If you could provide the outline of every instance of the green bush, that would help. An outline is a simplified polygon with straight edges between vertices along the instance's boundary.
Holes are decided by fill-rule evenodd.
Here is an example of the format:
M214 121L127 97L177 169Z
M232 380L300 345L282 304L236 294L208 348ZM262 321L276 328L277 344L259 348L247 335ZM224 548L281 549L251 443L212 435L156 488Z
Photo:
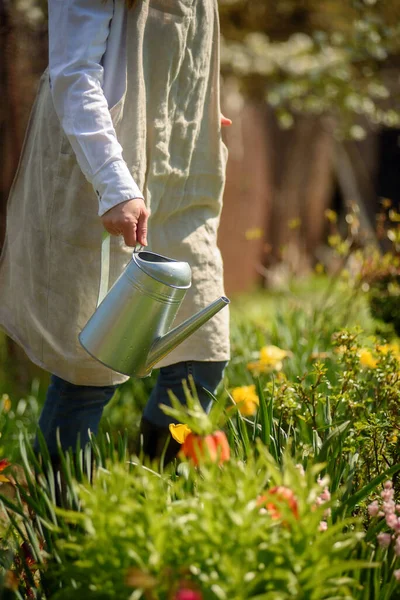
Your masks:
M313 465L305 473L287 457L279 467L260 443L256 455L249 455L246 462L235 459L221 467L213 465L197 470L183 462L174 473L161 474L132 460L128 464L114 461L99 469L93 485L72 483L74 496L78 499L79 510L51 509L36 498L37 522L19 517L29 528L29 541L35 561L43 565L42 577L32 597L61 599L78 598L114 599L133 598L164 599L173 598L178 589L186 586L196 589L204 599L264 599L309 598L355 598L361 571L379 566L364 558L355 556L365 535L358 521L338 518L334 524L330 516L330 507L335 505L327 489L328 480L316 480L322 466ZM47 547L42 544L47 537ZM18 530L23 531L22 521Z
M377 281L372 285L369 296L370 307L372 316L376 319L393 325L394 330L399 337L400 335L400 275L395 276L388 276Z

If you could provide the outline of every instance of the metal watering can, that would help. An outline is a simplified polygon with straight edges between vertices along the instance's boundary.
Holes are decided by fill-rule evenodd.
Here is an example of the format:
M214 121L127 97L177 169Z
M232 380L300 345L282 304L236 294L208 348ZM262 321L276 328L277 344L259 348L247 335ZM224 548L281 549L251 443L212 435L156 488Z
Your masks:
M108 234L103 237L99 296L96 310L79 335L79 340L84 349L94 358L113 370L126 375L141 378L150 375L154 365L193 333L230 302L226 297L221 297L170 331L171 326L188 289L191 285L191 270L188 263L179 261L145 250L134 251L131 260L123 272L108 292L110 249L110 238Z

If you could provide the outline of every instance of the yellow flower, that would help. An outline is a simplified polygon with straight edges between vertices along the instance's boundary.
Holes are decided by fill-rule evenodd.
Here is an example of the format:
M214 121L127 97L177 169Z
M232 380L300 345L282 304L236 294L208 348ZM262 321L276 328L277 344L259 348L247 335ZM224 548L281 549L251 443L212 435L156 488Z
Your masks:
M245 416L250 416L255 414L257 410L259 403L259 399L255 391L255 385L248 386L235 387L232 391L232 397L234 401L238 406L240 413Z
M291 354L291 353L276 346L272 345L261 347L259 361L248 363L247 368L256 375L265 372L269 372L273 370L278 371L282 370L283 364L282 360Z
M359 353L359 357L360 363L363 367L371 368L373 369L377 367L378 361L378 360L374 358L370 350L368 349L360 349Z
M279 348L279 347L272 345L268 346L264 346L260 351L260 360L263 362L268 362L273 365L280 361L284 358L290 354L285 350Z
M338 218L338 216L336 212L330 209L326 209L324 213L327 220L332 223L336 223Z
M185 424L170 424L169 426L169 430L173 439L177 441L178 443L183 444L187 436L191 433L191 429Z
M383 355L387 355L391 349L391 345L389 344L382 344L384 345L379 345L377 346L377 350L383 354Z
M386 344L377 346L377 350L384 355L387 355L390 351L396 359L400 362L400 347L398 343L394 342L395 343Z

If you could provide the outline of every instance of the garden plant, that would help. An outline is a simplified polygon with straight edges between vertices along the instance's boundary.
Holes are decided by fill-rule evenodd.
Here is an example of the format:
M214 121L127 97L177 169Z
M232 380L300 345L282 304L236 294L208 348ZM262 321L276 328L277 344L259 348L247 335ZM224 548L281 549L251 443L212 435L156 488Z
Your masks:
M126 382L106 407L99 435L86 447L60 454L61 470L55 473L42 439L40 459L31 449L47 382L37 378L23 395L15 384L15 371L1 355L0 368L0 600L81 600L397 600L400 591L400 213L385 199L374 240L364 239L356 206L341 221L333 211L326 212L331 258L326 265L317 264L312 278L290 282L283 291L260 290L232 301L232 357L209 414L202 412L190 381L186 382L187 407L180 406L174 398L167 412L176 418L170 433L182 446L173 464L151 463L136 453L140 416L156 377ZM380 0L263 0L219 0L222 74L228 83L236 82L241 96L271 107L283 129L290 129L300 115L316 119L338 140L364 140L370 128L399 127L397 76L390 75L400 53L400 3ZM45 37L47 0L2 2L4 18L12 7L15 20L25 13L24 27L35 27ZM12 28L3 27L10 72L5 89L5 122L14 123L15 86L21 77L16 77ZM9 156L2 162L9 171Z
M305 282L294 282L284 293L260 292L234 301L232 324L232 358L208 415L202 410L190 381L186 383L187 406L181 406L175 398L164 410L177 420L170 433L182 446L174 464L150 463L134 452L141 409L153 379L125 383L107 408L99 435L86 447L61 456L61 473L53 473L43 440L40 460L31 448L42 393L38 381L24 399L6 392L0 400L0 596L6 598L144 600L346 599L363 600L400 598L400 538L399 461L400 345L397 335L397 317L380 319L375 307L378 292L384 304L388 293L383 283L397 285L399 270L397 246L378 252L376 248L360 250L353 225L340 236L333 214L327 215L332 228L330 243L340 266L331 276L317 275ZM398 213L389 209L385 231L398 231Z

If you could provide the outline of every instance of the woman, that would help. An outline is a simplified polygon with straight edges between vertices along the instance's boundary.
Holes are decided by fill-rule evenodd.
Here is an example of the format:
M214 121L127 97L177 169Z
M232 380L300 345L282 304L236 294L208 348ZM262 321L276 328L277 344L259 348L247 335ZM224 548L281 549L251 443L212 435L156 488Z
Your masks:
M219 26L216 0L94 0L49 0L49 69L44 73L30 120L19 168L11 191L7 221L7 238L1 264L0 285L0 322L8 334L22 346L30 358L53 375L39 424L52 455L57 455L56 432L59 428L62 448L75 447L78 435L82 444L88 440L88 429L96 433L102 412L118 384L127 379L94 361L80 346L77 336L95 309L99 282L102 228L113 234L110 282L116 279L130 258L131 246L140 243L153 251L190 263L194 280L178 316L181 321L223 294L222 263L216 241L225 173L226 149L221 140L221 121L219 93ZM205 407L209 403L204 389L215 390L229 356L228 312L223 310L160 363L160 375L146 407L142 422L144 449L153 458L167 439L170 420L158 409L159 402L168 402L168 388L183 400L181 381L192 373Z

